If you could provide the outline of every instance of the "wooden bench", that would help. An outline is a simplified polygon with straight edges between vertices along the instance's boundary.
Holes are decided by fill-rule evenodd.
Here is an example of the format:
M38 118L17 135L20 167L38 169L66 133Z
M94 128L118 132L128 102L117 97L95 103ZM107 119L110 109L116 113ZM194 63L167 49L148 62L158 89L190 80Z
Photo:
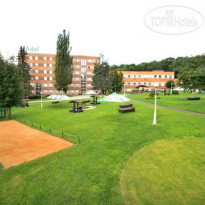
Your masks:
M187 100L200 100L200 97L188 97Z
M134 112L135 110L136 109L132 106L128 107L122 108L119 108L119 112L123 113L130 112Z
M52 101L52 104L56 104L60 102L58 101Z
M124 104L120 105L120 108L124 108L132 106L132 104Z

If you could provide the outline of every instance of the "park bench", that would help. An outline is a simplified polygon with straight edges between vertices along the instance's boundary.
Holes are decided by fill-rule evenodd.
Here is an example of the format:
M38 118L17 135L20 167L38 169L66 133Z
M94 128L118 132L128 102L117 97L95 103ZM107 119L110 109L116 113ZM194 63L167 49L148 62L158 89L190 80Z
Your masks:
M200 100L200 97L188 97L187 100Z
M52 104L56 104L60 102L58 101L52 101Z
M135 110L135 109L132 104L123 104L118 107L120 107L118 111L122 113L130 112L134 112Z
M124 108L132 106L132 104L124 104L120 105L120 108Z

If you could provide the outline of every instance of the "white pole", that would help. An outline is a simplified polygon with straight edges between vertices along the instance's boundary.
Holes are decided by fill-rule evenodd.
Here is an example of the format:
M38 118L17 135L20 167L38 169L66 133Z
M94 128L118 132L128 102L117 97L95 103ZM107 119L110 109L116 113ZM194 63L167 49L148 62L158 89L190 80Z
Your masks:
M124 97L125 95L125 83L124 85Z
M155 105L154 112L153 125L156 125L157 124L156 120L157 116L156 107L157 109L157 96L156 87L155 89Z
M172 93L172 82L171 84L171 95Z
M43 108L42 95L42 91L41 94L41 110Z

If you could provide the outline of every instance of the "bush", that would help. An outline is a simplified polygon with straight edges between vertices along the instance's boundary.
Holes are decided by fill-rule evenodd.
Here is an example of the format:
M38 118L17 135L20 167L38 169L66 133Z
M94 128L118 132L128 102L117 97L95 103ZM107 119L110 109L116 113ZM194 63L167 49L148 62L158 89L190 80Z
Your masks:
M155 94L152 90L149 94L149 98L154 98Z

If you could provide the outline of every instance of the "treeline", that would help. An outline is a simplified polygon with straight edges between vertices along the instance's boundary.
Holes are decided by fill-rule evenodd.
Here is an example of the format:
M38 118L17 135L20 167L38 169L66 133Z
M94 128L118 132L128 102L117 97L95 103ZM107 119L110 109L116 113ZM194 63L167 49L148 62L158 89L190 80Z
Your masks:
M174 71L176 75L178 74L180 67L184 66L185 65L191 61L195 61L194 62L198 61L200 65L205 65L205 55L196 55L198 56L188 57L182 57L174 58L170 57L162 60L161 61L157 61L145 62L138 64L130 64L112 65L111 68L112 70L131 71L146 71L159 70L170 71Z

